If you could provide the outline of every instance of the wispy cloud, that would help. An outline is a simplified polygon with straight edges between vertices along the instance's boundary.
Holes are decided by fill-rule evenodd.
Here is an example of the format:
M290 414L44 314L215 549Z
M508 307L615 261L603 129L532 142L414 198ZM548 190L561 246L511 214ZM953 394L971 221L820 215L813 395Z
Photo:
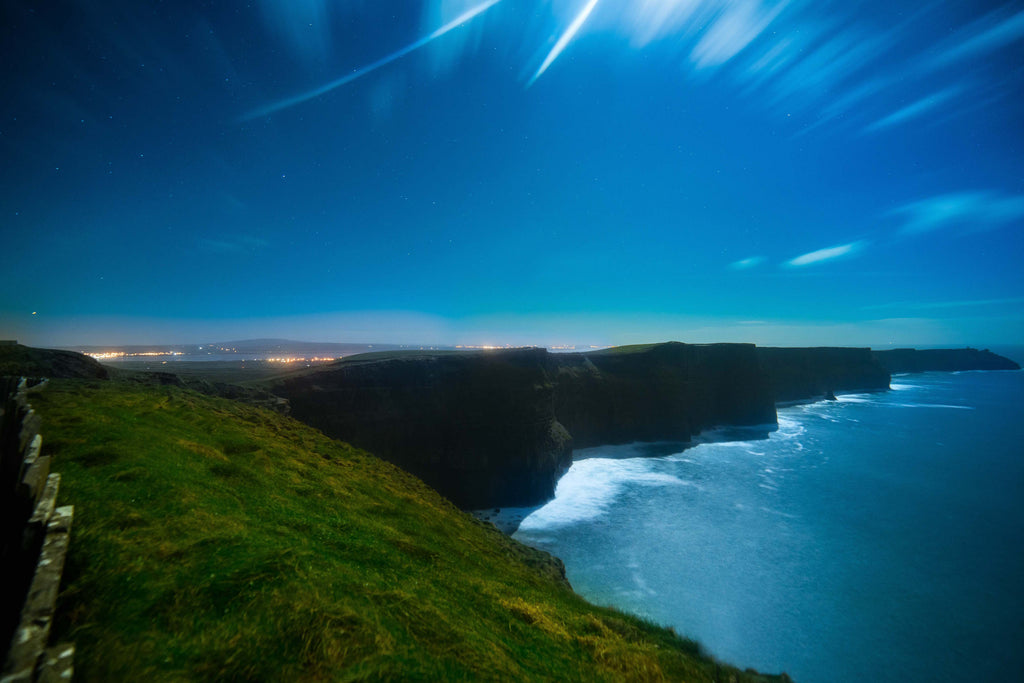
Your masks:
M835 259L853 254L861 250L867 243L862 240L846 244L825 248L804 254L787 261L785 265L791 267L800 267Z
M1024 10L1007 17L997 10L964 30L969 35L950 48L942 51L928 64L933 68L940 68L960 60L976 57L1003 47L1024 38Z
M937 230L957 227L972 230L989 230L999 228L1014 222L1024 220L1024 195L1007 196L993 191L972 191L940 195L913 202L897 208L888 213L904 219L899 232L906 235L921 234Z
M898 26L878 36L862 35L858 40L859 46L868 45L868 50L860 50L856 60L845 59L825 65L814 77L830 86L829 91L831 101L824 106L823 115L813 127L823 124L851 111L885 91L914 84L926 78L933 78L936 72L958 61L979 56L1000 48L1024 37L1024 11L1008 17L1004 12L996 11L962 30L952 41L937 45L930 51L937 56L927 56L923 53L911 59L901 61L885 56L888 49L899 44L905 27ZM938 106L962 92L962 86L951 86L937 92L924 96L907 106L866 126L865 132L873 132L926 115ZM862 66L879 61L886 62L885 75L864 80L857 73L857 62ZM844 41L856 36L857 29L847 28L832 40ZM927 12L929 7L923 7L921 12ZM810 58L800 63L811 63Z
M766 9L759 0L742 0L726 4L716 20L705 32L691 53L691 59L698 68L703 68L717 66L731 59L745 48L768 28L789 3L780 2L770 9Z
M891 41L887 36L871 36L851 27L824 38L814 37L815 28L808 29L814 39L810 45L795 44L788 50L792 53L789 67L781 70L771 81L768 100L771 105L791 108L795 105L805 106L816 101L827 102L852 85L855 75L885 52Z
M487 0L461 14L452 20L412 43L348 74L306 92L258 107L241 117L240 121L247 121L274 113L300 104L320 96L358 79L419 49L449 32L462 26L490 8L501 0Z
M704 0L636 0L625 4L624 9L628 11L623 18L626 29L629 33L633 47L642 47L658 39L671 35L685 35L692 31L692 26L700 20L702 13L706 12L708 3Z
M852 4L806 0L637 0L603 3L598 0L564 0L558 3L535 3L555 14L559 28L542 36L554 41L525 83L527 88L544 75L579 35L584 26L624 36L636 50L657 43L684 62L686 69L695 73L723 75L743 92L761 91L764 108L809 115L803 132L845 118L853 125L871 133L928 116L962 91L950 82L936 84L945 66L985 55L1024 39L1024 11L995 10L926 49L918 49L911 39L934 22L940 2L925 2L890 27L873 24ZM244 121L295 106L345 85L432 43L425 56L432 60L435 73L449 69L462 58L476 33L463 31L443 42L436 39L463 26L501 0L483 0L470 7L471 0L424 0L424 37L375 61L309 91L259 107L240 118ZM315 44L308 49L315 56L325 52L323 27L338 4L320 0L261 0L267 20L292 46ZM911 103L896 111L882 102L899 88ZM516 21L505 24L518 32L536 24ZM529 14L534 18L547 10L531 8ZM976 83L983 91L987 83Z
M920 117L940 105L958 95L962 92L963 88L959 86L953 86L927 96L888 115L867 126L864 132L875 132Z
M528 82L528 86L533 84L547 69L564 50L585 22L597 4L598 0L589 0L579 13L564 32L550 51L540 66Z
M730 268L737 270L746 270L757 266L765 262L765 258L762 256L754 256L736 261L730 264Z

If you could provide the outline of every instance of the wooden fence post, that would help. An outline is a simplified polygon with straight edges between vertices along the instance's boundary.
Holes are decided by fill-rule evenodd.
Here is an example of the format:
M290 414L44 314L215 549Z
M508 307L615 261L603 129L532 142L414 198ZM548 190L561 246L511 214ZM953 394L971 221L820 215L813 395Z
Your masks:
M41 420L29 405L26 397L28 386L25 379L0 378L0 488L3 494L0 522L2 533L2 565L10 583L5 597L1 637L6 648L1 683L71 680L74 646L67 644L47 647L68 546L74 506L56 507L61 475L50 472L51 456L42 454Z

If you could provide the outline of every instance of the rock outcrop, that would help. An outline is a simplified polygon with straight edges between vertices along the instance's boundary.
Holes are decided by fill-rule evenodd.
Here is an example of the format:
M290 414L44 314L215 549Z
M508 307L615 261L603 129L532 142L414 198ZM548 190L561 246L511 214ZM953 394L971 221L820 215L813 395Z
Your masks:
M293 416L332 436L369 451L412 472L462 508L536 504L552 497L557 480L571 463L571 438L553 414L553 385L547 373L547 352L541 348L486 352L385 353L355 356L322 368L285 377L271 386L272 392L289 400Z
M1004 370L1020 370L1020 365L1009 359L989 351L967 347L962 349L931 349L927 350L907 349L897 349L872 352L874 358L891 373L910 373L930 371Z
M761 365L767 374L774 400L778 403L834 398L835 393L879 391L889 389L890 373L875 358L869 348L824 347L790 348L760 347L757 352Z
M717 426L776 425L776 416L772 394L752 344L723 344L693 345L671 342L661 344L621 347L578 354L559 354L550 356L555 384L555 415L572 435L576 448L639 441L687 441L702 430Z

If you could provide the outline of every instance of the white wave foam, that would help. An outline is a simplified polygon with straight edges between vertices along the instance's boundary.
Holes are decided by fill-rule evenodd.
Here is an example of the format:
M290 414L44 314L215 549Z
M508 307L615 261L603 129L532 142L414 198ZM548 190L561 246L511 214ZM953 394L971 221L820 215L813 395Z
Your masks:
M798 419L779 414L778 419L779 429L769 438L790 439L797 438L803 435L806 431L804 424Z
M661 460L646 458L624 459L589 458L574 462L568 472L559 480L555 493L555 498L525 518L519 527L520 531L528 532L569 525L598 518L611 506L627 484L638 484L650 486L694 485L675 476L653 470Z
M743 441L724 441L720 442L711 442L703 444L699 444L696 448L699 448L705 446L710 446L715 448L736 449L748 449L753 446L753 442Z
M911 403L897 403L895 404L890 404L894 407L917 408L934 408L947 409L970 410L975 410L973 406L952 405L946 404L933 404Z
M670 441L642 442L639 441L625 444L605 445L579 449L575 449L573 456L576 461L595 458L614 459L647 458L674 455L682 452L690 445L682 442Z

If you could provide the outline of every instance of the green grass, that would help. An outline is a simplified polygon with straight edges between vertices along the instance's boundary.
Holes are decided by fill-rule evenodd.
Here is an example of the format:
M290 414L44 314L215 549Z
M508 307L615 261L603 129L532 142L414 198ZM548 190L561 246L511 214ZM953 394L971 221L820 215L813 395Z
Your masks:
M762 680L703 657L693 642L617 611L591 606L561 583L550 559L462 513L411 475L288 418L256 408L175 388L59 379L30 399L43 418L44 443L62 477L60 503L76 505L74 529L53 638L76 642L75 669L79 680L238 680Z
M105 365L114 377L129 376L133 373L160 372L172 373L185 380L204 380L246 385L284 374L295 369L291 364L256 360L205 361L165 361L153 360L147 361L129 360L112 362ZM327 362L310 363L315 368L326 366Z
M586 352L590 355L623 355L643 353L647 352L664 345L666 343L648 343L644 344L638 344L617 346Z

